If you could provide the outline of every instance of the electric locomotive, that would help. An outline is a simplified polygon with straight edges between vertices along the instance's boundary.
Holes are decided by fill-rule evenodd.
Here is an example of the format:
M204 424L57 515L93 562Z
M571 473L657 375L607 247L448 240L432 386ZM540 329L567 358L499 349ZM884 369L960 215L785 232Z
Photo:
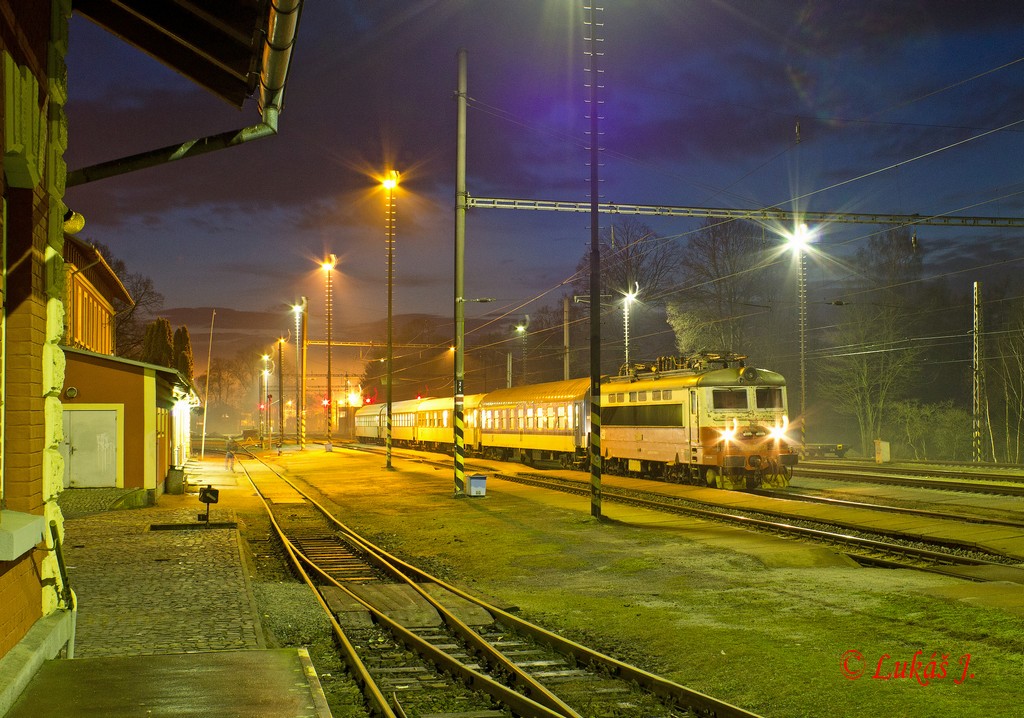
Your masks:
M788 426L785 379L778 373L745 365L743 355L704 352L682 359L672 357L630 364L617 376L603 378L601 387L602 425L601 447L602 465L610 473L628 474L728 489L787 486L799 455L786 433ZM467 397L464 410L465 448L468 454L531 464L553 460L565 467L589 468L590 420L590 379L575 379L503 389ZM448 448L452 445L451 398L434 398L392 403L392 438L394 442L435 449ZM357 410L356 433L362 439L381 440L384 435L384 407L375 405Z

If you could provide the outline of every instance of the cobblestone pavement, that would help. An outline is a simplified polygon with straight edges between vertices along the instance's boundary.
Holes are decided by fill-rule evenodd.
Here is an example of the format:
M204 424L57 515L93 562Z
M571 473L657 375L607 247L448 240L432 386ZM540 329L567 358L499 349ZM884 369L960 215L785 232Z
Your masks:
M74 489L65 489L58 495L58 502L65 519L77 518L113 509L119 501L137 491L132 489L110 488L76 488Z
M164 654L264 647L258 616L246 578L237 529L197 526L198 505L193 508L153 508L97 513L66 520L64 548L70 583L78 598L76 657ZM211 512L211 522L232 522L235 518L233 510L218 507ZM195 527L167 530L149 530L151 525L177 524ZM101 500L97 493L88 499Z

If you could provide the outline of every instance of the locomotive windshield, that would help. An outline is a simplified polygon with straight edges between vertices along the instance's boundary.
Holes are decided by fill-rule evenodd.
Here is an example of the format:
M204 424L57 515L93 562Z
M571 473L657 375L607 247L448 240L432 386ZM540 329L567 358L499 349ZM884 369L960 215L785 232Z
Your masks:
M760 409L779 409L784 408L782 387L759 387L755 389L756 401L756 407Z
M712 391L713 409L748 409L748 399L747 392L745 388L739 389L716 389Z

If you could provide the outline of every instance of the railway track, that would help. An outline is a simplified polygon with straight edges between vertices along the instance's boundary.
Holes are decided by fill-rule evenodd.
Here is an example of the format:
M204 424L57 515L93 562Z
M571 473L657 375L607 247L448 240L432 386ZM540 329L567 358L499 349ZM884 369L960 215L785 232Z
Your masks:
M720 507L710 502L700 502L689 499L676 499L652 492L642 492L606 486L601 489L604 500L664 512L698 517L760 531L810 540L839 549L859 564L892 567L905 567L963 577L962 568L987 566L998 567L1014 566L1020 562L1018 558L982 551L970 543L938 540L898 531L881 531L861 526L838 526L791 516L782 512L777 513L746 511ZM589 494L589 486L577 481L527 475L495 474L496 478L534 486L584 495Z
M312 587L329 618L344 660L365 698L371 716L460 716L486 718L510 715L573 718L580 716L754 716L749 712L641 670L545 630L443 582L363 539L288 479L254 457L238 462L265 503L272 524L298 573Z
M1024 528L1024 521L947 512L870 503L808 494L803 494L787 489L776 490L768 489L753 489L746 492L751 494L775 498L851 508L859 508L888 513L896 513L910 516L951 520L983 525L1004 526L1019 528Z
M604 485L601 492L604 500L669 513L694 516L764 532L808 540L835 548L862 565L909 568L976 580L991 580L982 576L965 573L964 569L983 567L1013 567L1022 563L1019 557L981 550L971 541L946 540L895 530L885 530L851 523L839 525L778 512L737 510L733 507L726 508L714 503L672 497L656 492L625 489ZM495 472L492 467L479 467L495 478L580 495L589 495L590 487L585 482L547 475ZM1018 522L963 516L938 512L921 512L934 518L982 524L1020 526ZM866 504L859 508L914 514L915 510ZM449 464L426 458L415 451L407 455L417 461L440 466ZM362 450L377 451L375 447L360 446ZM790 498L784 491L773 495Z
M1024 477L1019 474L969 472L928 468L896 467L884 469L876 465L838 464L831 462L809 462L799 465L794 471L794 478L813 478L860 483L869 483L1009 496L1024 496Z

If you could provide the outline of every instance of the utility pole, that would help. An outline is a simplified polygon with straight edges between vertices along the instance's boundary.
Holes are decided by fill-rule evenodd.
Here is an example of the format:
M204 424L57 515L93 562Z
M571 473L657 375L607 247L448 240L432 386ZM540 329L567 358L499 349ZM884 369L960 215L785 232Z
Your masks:
M454 436L454 493L456 497L464 495L466 487L465 473L464 422L464 333L465 317L464 276L465 230L467 206L466 175L466 152L467 70L467 51L463 48L457 52L458 69L457 86L457 148L454 269L455 273L454 300L455 334L454 383L454 409L453 414Z
M585 7L589 19L584 22L589 25L587 46L589 82L590 196L591 249L590 254L590 400L590 433L591 515L599 520L602 515L602 502L601 483L602 479L601 432L601 359L600 300L601 293L599 239L599 133L598 63L597 34L598 23L594 13L599 9L591 5Z

